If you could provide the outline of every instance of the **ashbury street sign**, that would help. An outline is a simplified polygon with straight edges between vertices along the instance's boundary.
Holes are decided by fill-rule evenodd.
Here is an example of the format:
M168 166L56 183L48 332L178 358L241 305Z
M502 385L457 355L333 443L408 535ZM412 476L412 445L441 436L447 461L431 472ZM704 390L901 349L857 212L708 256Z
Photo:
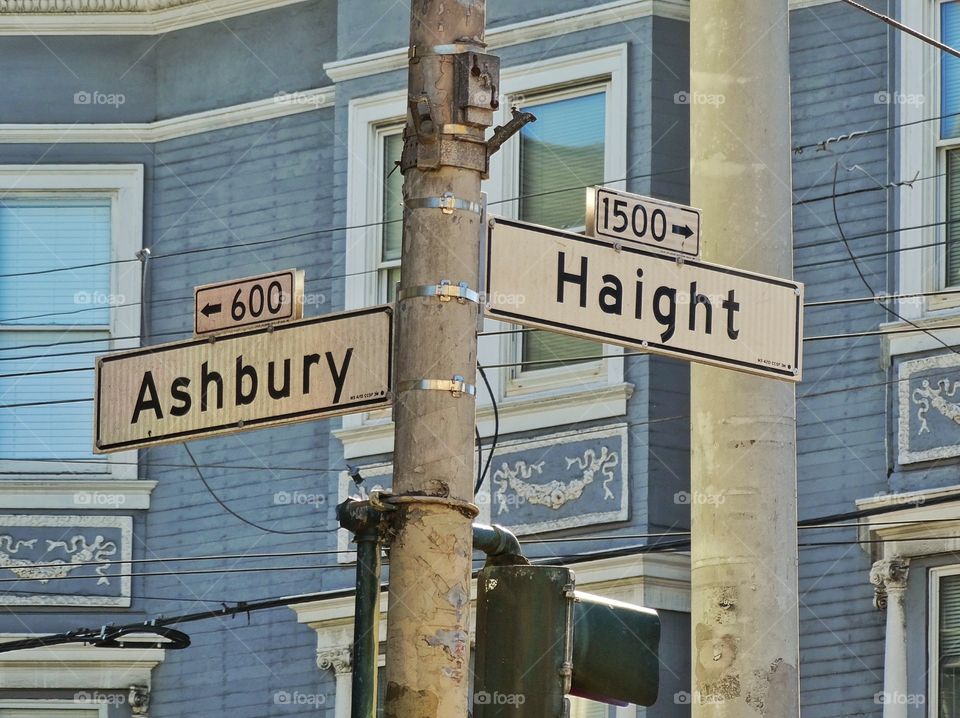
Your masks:
M801 377L803 285L794 282L694 260L679 262L675 258L626 243L616 248L606 241L535 225L497 218L491 222L487 249L485 314L493 318L680 358L797 382Z
M99 357L96 364L94 452L103 453L334 416L389 406L391 399L392 309L388 305L334 314L213 337L183 341Z

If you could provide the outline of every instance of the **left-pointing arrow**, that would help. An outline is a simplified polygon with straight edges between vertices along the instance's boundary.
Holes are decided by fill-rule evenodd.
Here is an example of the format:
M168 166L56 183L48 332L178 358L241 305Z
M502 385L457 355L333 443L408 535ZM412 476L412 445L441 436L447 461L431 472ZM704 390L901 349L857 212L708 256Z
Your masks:
M200 312L208 317L212 314L220 313L222 306L220 303L215 304L211 304L207 303Z

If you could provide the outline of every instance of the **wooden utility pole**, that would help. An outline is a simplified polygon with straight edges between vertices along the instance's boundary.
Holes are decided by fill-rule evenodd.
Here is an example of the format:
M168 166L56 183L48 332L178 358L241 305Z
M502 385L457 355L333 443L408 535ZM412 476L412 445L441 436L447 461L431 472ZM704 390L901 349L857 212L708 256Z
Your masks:
M799 715L796 496L795 388L794 384L695 364L691 366L692 432L691 510L692 514L692 715L696 718L729 718L753 715L775 718L795 718ZM701 208L704 221L704 260L780 277L792 277L792 211L788 0L696 0L691 3L691 52L692 204Z
M484 54L485 0L412 0L411 9L408 110L402 161L404 210L401 285L398 294L395 411L396 423L392 507L385 702L384 713L392 718L462 718L468 714L469 608L472 548L473 486L479 261L481 226L481 177L487 172L488 150L484 131L491 125L499 90L499 66L496 58Z

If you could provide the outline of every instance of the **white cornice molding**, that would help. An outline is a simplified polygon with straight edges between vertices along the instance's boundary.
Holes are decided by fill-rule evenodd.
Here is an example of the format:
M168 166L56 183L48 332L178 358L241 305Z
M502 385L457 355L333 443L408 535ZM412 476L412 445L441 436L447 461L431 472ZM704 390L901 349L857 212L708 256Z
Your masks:
M486 38L489 50L511 46L546 38L555 37L575 32L650 16L689 21L690 11L689 0L614 0L603 4L547 16L489 29ZM325 63L324 70L333 81L339 82L401 69L407 64L407 48L397 48L391 50ZM835 2L839 0L790 0L790 10Z
M689 20L689 0L615 0L595 7L584 8L489 29L486 35L487 49L491 50L562 35L653 15L674 19ZM404 68L407 60L407 48L396 49L325 63L324 70L333 81L339 82Z
M335 90L332 86L294 92L281 92L270 98L147 123L47 124L0 124L0 143L14 144L33 143L41 144L86 143L138 143L149 144L231 127L289 116L318 109L332 107L335 102Z
M690 613L690 557L686 554L651 553L600 559L571 564L576 576L576 588L580 590L652 609ZM297 614L297 621L311 626L318 633L318 650L323 651L350 644L353 626L354 597L348 596L288 606ZM380 641L385 640L388 593L381 592ZM475 578L471 582L471 602L475 605L477 582ZM471 610L471 635L474 630L475 610Z
M811 7L839 2L841 0L790 0L789 5L790 9L793 10Z
M3 688L40 689L95 689L127 691L131 685L151 685L151 670L164 661L165 649L145 648L135 649L100 648L75 644L64 644L17 651L12 651L0 654L0 673L3 677ZM34 634L0 633L0 643L34 637Z
M150 507L150 495L158 482L149 480L77 479L54 480L39 478L19 480L0 479L0 510L18 509L77 510L117 511L144 510Z
M35 35L156 35L252 13L299 3L307 0L0 0L0 36Z
M960 527L956 524L960 515L960 485L941 488L882 495L856 500L856 506L860 510L887 508L889 512L862 518L859 522L859 535L863 548L875 560L916 557L960 551ZM929 503L937 500L941 503Z

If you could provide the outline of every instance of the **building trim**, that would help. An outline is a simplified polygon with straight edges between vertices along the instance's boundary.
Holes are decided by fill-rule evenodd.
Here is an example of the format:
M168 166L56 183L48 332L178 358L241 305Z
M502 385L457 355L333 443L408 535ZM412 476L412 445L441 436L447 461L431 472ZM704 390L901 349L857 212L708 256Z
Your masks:
M335 89L331 86L292 92L280 92L270 98L144 123L107 123L85 124L78 123L24 124L0 124L0 144L129 143L150 144L232 127L284 117L335 106Z
M579 31L632 20L653 15L686 21L689 17L689 3L685 0L616 0L594 7L589 7L488 29L486 36L488 51L546 38L555 37ZM407 48L396 48L390 50L324 63L324 70L333 81L341 82L400 69L407 65Z
M864 510L882 507L893 509L889 512L860 519L859 536L863 547L875 561L897 558L912 558L950 552L960 552L960 528L957 524L957 512L960 505L960 485L948 487L874 496L856 501L857 509ZM956 501L944 500L955 495Z
M253 13L305 2L305 0L98 0L96 9L90 10L91 0L60 0L55 4L46 0L19 0L15 3L4 3L15 7L0 10L0 36L45 35L156 35Z
M557 14L545 16L489 29L486 34L488 49L493 50L547 38L555 37L580 31L652 16L689 22L690 9L688 0L615 0L595 7L588 7ZM407 65L407 48L396 48L389 50L329 62L324 65L324 70L333 81L341 82L401 69ZM790 0L790 9L801 9L835 2L839 0Z
M576 575L577 589L652 609L690 613L690 558L688 554L649 553L600 559L573 564ZM298 623L310 625L318 633L318 654L352 644L354 596L345 597L288 606L296 613ZM379 627L381 643L386 640L386 617L389 599L387 591L382 591L380 599L381 618ZM471 580L471 639L475 634L475 603L477 592L477 579Z
M101 648L77 644L60 645L13 651L0 654L0 672L3 676L3 689L96 689L128 691L131 685L151 685L151 670L162 663L165 657L165 650L153 648L133 649ZM35 637L34 634L4 633L0 635L0 643Z
M17 509L78 510L92 509L98 511L121 510L144 510L150 507L150 495L158 482L143 480L94 480L80 479L46 480L42 478L23 480L8 480L0 478L0 509L6 510Z

